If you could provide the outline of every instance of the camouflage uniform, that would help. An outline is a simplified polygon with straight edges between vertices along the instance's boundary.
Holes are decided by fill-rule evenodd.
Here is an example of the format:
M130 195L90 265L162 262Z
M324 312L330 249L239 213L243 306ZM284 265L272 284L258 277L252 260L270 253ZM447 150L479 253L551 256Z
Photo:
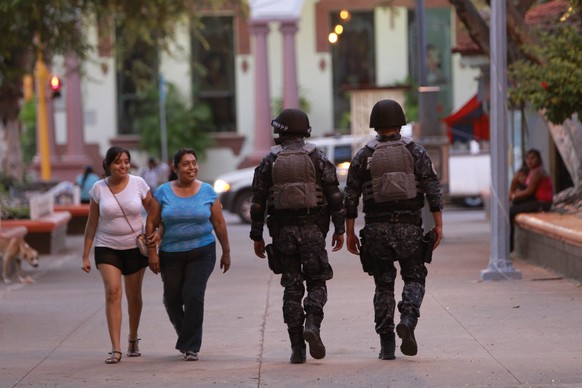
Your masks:
M375 285L374 305L375 315L375 330L380 335L394 333L394 316L395 308L394 285L397 272L393 262L398 260L404 285L402 299L397 305L402 317L406 317L414 329L420 314L420 308L424 295L427 270L423 260L423 253L421 241L423 234L421 213L424 203L425 195L432 212L442 210L442 196L439 182L431 161L425 149L414 142L407 146L414 159L414 173L420 185L418 194L412 199L376 203L373 198L364 200L365 226L360 232L361 241L360 256L363 265L367 261L365 270L374 277ZM368 164L369 159L374 151L368 147L363 147L354 157L350 166L345 191L345 200L346 218L356 219L358 215L358 205L364 183L372 179ZM388 136L377 135L376 139L381 142L396 140L401 138L400 133Z
M313 214L309 214L304 208L291 211L278 211L268 204L269 190L273 184L271 170L276 157L270 152L256 169L253 181L253 195L251 209L252 224L251 229L251 240L262 239L265 214L257 211L259 209L267 209L269 233L273 240L273 246L282 259L284 269L281 278L281 286L285 287L283 302L283 315L285 322L290 327L303 325L304 312L315 312L323 316L323 307L327 300L327 288L325 282L333 277L333 272L328 260L325 242L330 213L337 234L344 233L343 195L339 189L335 166L328 160L322 151L316 149L317 155L316 170L321 171L321 184L327 203ZM305 143L304 138L292 137L287 139L281 144L284 149L300 149ZM307 284L307 297L302 308L302 300L305 292L304 279ZM321 226L317 225L318 220Z
M327 300L326 281L332 278L333 274L325 247L330 215L337 234L344 234L343 195L340 190L335 167L319 149L317 153L315 167L320 173L320 181L326 204L319 209L307 211L306 209L295 209L291 211L277 210L268 203L269 190L273 184L271 172L276 155L269 153L255 170L251 211L252 224L250 238L256 240L262 239L265 215L263 209L267 209L269 233L273 240L273 246L283 265L281 284L284 288L283 307L284 320L290 329L304 325L305 314L313 314L323 319L323 308ZM285 139L281 145L285 149L300 149L305 143L302 137L290 137ZM307 296L303 302L305 288L303 281L307 284Z

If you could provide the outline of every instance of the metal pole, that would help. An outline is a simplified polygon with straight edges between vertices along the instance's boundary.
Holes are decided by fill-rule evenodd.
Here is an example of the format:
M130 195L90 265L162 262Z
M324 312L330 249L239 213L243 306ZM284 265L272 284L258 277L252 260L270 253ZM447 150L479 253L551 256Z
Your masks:
M508 149L506 92L507 86L506 27L506 10L504 1L491 1L490 41L491 51L490 63L491 67L491 122L491 206L491 250L489 264L487 269L481 271L481 280L521 279L521 273L513 268L509 259L509 245L508 156Z
M420 87L425 86L427 82L426 77L426 69L425 46L426 46L425 39L425 15L424 0L416 0L416 16L417 44L418 76L418 86ZM422 112L423 108L422 100L423 99L419 98L420 107L420 112Z
M44 63L42 54L39 51L35 69L35 74L37 83L38 97L37 109L38 113L38 137L39 143L38 148L40 159L41 179L47 181L51 179L51 171L50 152L48 128L47 97L47 85L49 81L49 71Z
M160 131L161 153L161 160L164 165L168 163L168 157L167 134L166 107L166 94L167 94L165 78L164 78L163 74L160 74L159 87L159 100L160 122Z
M436 109L438 99L439 88L427 86L426 48L425 31L425 6L423 0L416 0L417 58L418 95L419 109L420 131L418 142L426 148L436 166L438 175L442 180L443 172L443 163L448 163L443 157L442 146L443 148L442 140L439 134L439 122ZM432 229L434 222L427 201L422 209L423 228L426 230Z

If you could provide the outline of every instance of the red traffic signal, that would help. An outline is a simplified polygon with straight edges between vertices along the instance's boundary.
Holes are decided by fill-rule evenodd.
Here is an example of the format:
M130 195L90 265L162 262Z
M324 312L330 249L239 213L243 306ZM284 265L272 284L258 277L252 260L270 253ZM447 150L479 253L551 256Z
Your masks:
M52 98L56 98L60 97L61 93L62 84L61 80L58 76L54 75L50 77L50 88L52 92Z

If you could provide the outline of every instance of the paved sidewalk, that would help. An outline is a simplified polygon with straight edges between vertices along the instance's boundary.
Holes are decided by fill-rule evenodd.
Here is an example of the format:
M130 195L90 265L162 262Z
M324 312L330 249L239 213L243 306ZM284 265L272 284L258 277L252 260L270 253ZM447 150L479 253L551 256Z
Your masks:
M436 252L430 265L426 294L416 335L420 347L416 357L403 356L398 349L394 361L378 361L379 339L373 329L373 281L361 269L358 258L345 250L329 255L336 276L328 283L329 296L322 332L328 355L322 360L308 359L306 365L289 364L290 347L281 311L282 293L278 277L269 272L266 263L254 256L247 226L229 218L233 265L226 275L217 268L211 277L207 292L203 347L198 362L183 362L174 348L176 336L163 309L161 279L148 271L144 283L144 306L140 331L142 358L123 358L119 365L103 364L110 347L104 309L104 290L97 270L85 275L80 269L82 237L68 237L68 252L58 256L43 256L38 270L22 265L37 281L34 285L0 285L0 387L187 387L578 387L582 387L582 291L578 283L524 262L512 263L522 274L522 280L479 281L480 271L488 267L490 228L483 211L445 211L444 243ZM122 338L127 337L127 318L124 314ZM397 295L403 286L399 280Z

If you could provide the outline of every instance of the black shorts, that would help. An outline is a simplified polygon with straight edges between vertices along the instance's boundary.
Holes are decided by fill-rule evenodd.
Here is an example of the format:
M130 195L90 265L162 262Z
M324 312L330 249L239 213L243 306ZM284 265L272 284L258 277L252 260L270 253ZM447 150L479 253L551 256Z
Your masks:
M137 247L126 250L118 250L105 247L95 247L94 252L95 262L96 268L100 264L110 264L121 270L123 275L130 275L137 272L141 269L148 266L148 258L142 255Z

